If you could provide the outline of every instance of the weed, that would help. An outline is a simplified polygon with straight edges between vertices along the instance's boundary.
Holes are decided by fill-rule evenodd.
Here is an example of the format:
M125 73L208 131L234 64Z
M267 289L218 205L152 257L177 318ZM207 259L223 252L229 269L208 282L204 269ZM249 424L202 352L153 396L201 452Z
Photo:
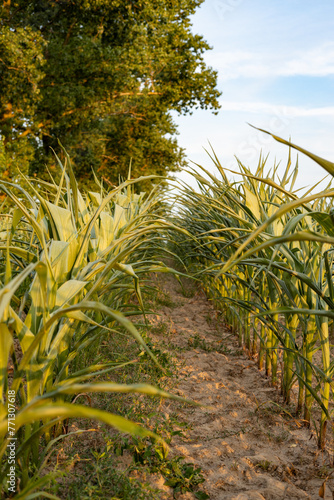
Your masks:
M193 298L196 294L196 290L194 289L192 290L187 290L182 292L182 295L186 298Z
M188 491L192 491L205 481L202 471L200 467L196 468L193 463L185 463L183 457L179 456L168 459L165 448L151 439L143 439L135 437L126 437L120 436L113 443L111 441L108 446L118 456L122 455L126 449L131 453L137 466L144 466L148 469L150 473L160 473L165 479L165 485L172 487L174 496L179 493L183 494ZM175 424L182 427L189 427L189 425L182 422L181 423L173 416L164 420L156 425L154 432L162 435L167 444L170 444L173 437L177 435L182 437L184 431L181 429L174 430ZM196 498L206 500L209 496L205 492L201 491L194 492Z
M165 349L167 349L170 351L177 351L178 353L183 352L189 350L185 346L183 347L178 344L172 342L168 340L167 342L166 342L162 340L160 342L160 346Z
M182 494L188 491L193 491L195 487L204 482L205 480L200 467L196 468L193 463L182 463L183 459L182 457L178 457L168 462L167 461L165 466L161 471L166 479L165 485L172 487L174 490L174 497L175 499L175 494L180 493ZM203 500L210 498L205 492L201 491L195 492L195 497L201 500Z
M225 431L221 433L214 435L213 435L209 438L206 439L206 441L209 441L220 438L224 439L228 437L234 436L238 436L239 434L243 434L247 433L252 429L245 427L241 427L241 429L232 432L230 431Z
M132 442L132 447L122 444L123 435L117 433L102 424L99 430L99 435L102 442L92 451L91 442L85 440L80 451L80 460L75 460L71 467L67 469L67 477L63 480L58 481L56 487L61 489L61 498L70 498L75 500L92 498L98 500L102 498L116 498L120 500L143 500L147 498L157 500L161 499L161 492L157 492L137 479L130 476L133 469L138 469L140 464L139 460L129 469L122 473L115 469L117 456L122 454L122 448L127 449L134 455L136 445L138 449L137 458L143 453L140 442ZM165 370L164 372L154 364L149 356L141 350L133 339L125 335L123 331L115 333L110 338L107 334L103 339L99 348L99 362L113 361L117 363L132 360L136 362L123 366L121 370L116 370L98 377L99 381L112 381L116 383L127 383L131 384L141 382L153 384L169 391L176 378L165 375L173 372L177 374L174 358L159 344L153 343L143 327L141 333L143 338ZM157 409L160 402L153 398L142 398L135 394L114 394L112 399L109 394L97 393L91 396L95 406L135 421L142 424L155 431L167 440L174 435L181 432L182 424L172 417L165 419ZM87 363L91 362L94 352L87 350L85 354ZM80 428L91 427L91 422L77 422ZM159 457L159 447L156 448L157 459L162 460L163 456ZM155 443L150 443L149 447L152 451ZM83 469L86 480L82 481ZM70 455L71 450L65 452ZM178 429L172 429L177 425Z
M244 352L242 349L238 349L234 351L230 350L228 350L227 354L231 354L231 356L237 356L235 357L242 356Z
M129 476L131 472L131 468L123 472L121 472L115 468L115 464L111 457L104 457L103 461L96 460L88 463L85 472L88 475L83 483L81 474L76 475L71 477L71 483L67 486L66 497L72 500L101 500L101 498L109 498L121 500L144 500L148 498L159 500L161 492L160 490L153 488L149 485Z
M163 447L151 439L145 439L134 437L125 437L120 434L114 439L107 443L108 452L111 448L117 456L123 455L124 450L129 450L134 457L135 462L150 466L154 466L162 460L168 458ZM184 430L191 428L191 424L179 421L176 415L165 416L158 412L151 412L147 417L147 423L143 417L138 420L149 427L149 420L155 419L155 426L151 428L154 433L160 435L168 445L171 443L173 436L184 436ZM180 429L175 429L175 427L182 428Z
M181 287L183 288L177 289L178 293L180 293L186 298L193 298L196 294L197 291L196 288L192 287L185 288Z
M214 319L212 317L211 313L207 313L205 319L209 326L210 325L213 323Z
M229 349L224 345L218 342L208 342L204 339L198 334L193 335L195 336L189 338L188 340L188 344L189 348L195 349L199 348L207 352L217 352L225 354L230 354L231 350Z
M267 437L268 441L272 441L275 437L275 435L270 431L264 431L264 433Z
M183 494L188 491L193 491L195 487L204 482L205 480L200 467L196 468L193 463L185 463L183 457L177 456L168 461L161 447L156 447L151 448L151 446L145 447L141 442L139 447L138 439L137 442L134 456L136 461L143 465L148 465L151 472L159 472L165 479L165 485L172 487L174 491L174 498L177 493ZM197 492L202 494L201 498L209 498L202 492Z
M325 478L329 476L332 472L333 474L333 469L330 469L327 465L323 465L318 469L317 474L317 476L321 478Z
M271 462L267 460L263 460L255 464L256 467L264 471L269 471L271 467Z
M166 351L160 349L154 344L150 341L146 341L146 343L151 350L153 354L154 354L161 366L167 370L171 367L172 363L172 358L170 354ZM147 358L147 361L150 361L148 354L144 351L143 356ZM156 366L152 367L153 370L157 370Z
M235 460L234 460L230 467L230 469L234 471L238 471L239 467L239 465L237 461Z
M168 335L169 331L168 326L166 323L162 322L158 322L150 327L150 330L152 334L157 335Z
M165 306L172 309L175 308L177 308L179 305L171 299L170 295L168 293L160 291L157 296L156 299L156 304L158 305Z
M275 435L275 440L277 443L281 443L285 441L289 438L289 433L287 431L283 430L281 434L279 434Z

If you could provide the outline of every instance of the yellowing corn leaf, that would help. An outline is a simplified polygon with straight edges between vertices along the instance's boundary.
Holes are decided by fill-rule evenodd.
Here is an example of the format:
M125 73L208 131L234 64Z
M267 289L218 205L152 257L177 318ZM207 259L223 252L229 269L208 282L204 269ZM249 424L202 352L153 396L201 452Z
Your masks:
M61 421L67 418L76 417L95 419L103 422L114 427L119 431L143 437L152 437L161 441L161 438L152 432L147 430L132 422L118 415L111 414L105 411L95 409L85 406L66 403L58 404L47 402L45 405L41 404L36 408L25 408L16 415L16 431L24 425L37 421L56 418ZM5 436L7 432L7 420L0 422L0 436Z
M5 381L7 380L7 367L8 359L11 348L13 344L13 340L12 335L9 330L7 325L0 321L0 389L1 393L0 394L0 401L3 401L3 397L5 385Z
M114 225L115 237L117 233L124 225L125 225L127 220L126 215L126 211L124 208L119 205L115 204L114 219Z
M52 241L50 246L49 253L50 261L52 265L53 272L55 280L59 283L62 283L74 262L74 258L69 263L69 243L64 241Z
M278 197L276 195L273 200L273 203L269 204L267 212L267 213L270 218L279 208L281 203ZM278 218L273 221L272 226L274 230L274 235L277 236L281 235L284 227L282 222L280 218Z
M52 217L58 233L59 239L63 241L67 241L73 237L76 233L75 229L72 222L72 215L71 211L55 205L47 201L46 200L46 204L50 212Z
M91 200L93 204L93 205L97 207L101 205L102 201L102 198L100 193L96 192L90 192L92 191L88 192L89 197Z
M100 229L99 249L98 253L100 254L100 252L106 249L111 243L114 237L114 220L110 215L105 212L101 212L100 217L101 222Z
M0 321L4 321L7 320L9 311L9 306L13 296L18 288L35 268L37 264L31 264L25 268L18 276L13 279L4 287L0 291Z
M261 215L260 206L256 195L245 185L243 185L244 193L245 191L246 201L246 206L249 208L256 219L261 220Z
M48 283L51 278L47 270L47 266L42 262L38 262L35 267L37 272L32 282L30 290L30 294L32 301L32 303L26 318L25 323L35 335L37 333L41 320L46 314L49 308L52 308L55 297L49 296L49 302L48 299L48 292L47 294Z
M23 248L11 246L8 247L10 253L19 257L23 259L28 263L34 262L37 258L36 255ZM0 251L6 251L7 246L2 245L1 247L0 245Z
M131 200L129 197L121 193L118 193L117 198L117 203L122 207L126 209Z
M90 215L89 210L85 201L80 192L79 190L78 193L78 206L79 212L81 216L83 221L85 224L89 223L90 217Z
M131 265L128 264L116 263L114 267L119 270L123 272L132 277L137 278L137 276L134 271Z
M60 307L69 302L75 297L78 296L79 292L86 286L87 282L86 281L70 280L58 288L56 295L55 307Z
M13 328L17 335L19 339L21 348L24 354L28 348L35 337L27 326L10 306L9 311L9 316L13 321Z

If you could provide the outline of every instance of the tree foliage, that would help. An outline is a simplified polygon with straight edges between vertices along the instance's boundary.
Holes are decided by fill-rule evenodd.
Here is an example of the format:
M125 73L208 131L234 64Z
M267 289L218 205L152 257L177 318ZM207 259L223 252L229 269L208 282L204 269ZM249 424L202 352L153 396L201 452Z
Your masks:
M81 180L90 182L91 168L114 183L121 176L126 177L131 157L133 175L173 172L183 165L183 153L174 137L177 131L170 112L188 113L195 107L217 111L219 92L216 87L217 73L205 65L203 53L210 48L202 36L192 34L190 16L204 0L5 0L1 10L0 58L0 120L1 148L5 161L1 168L6 175L13 176L15 172L14 165L19 163L21 168L40 173L44 165L51 167L54 160L51 148L58 150L58 139L65 146L73 160L76 173Z

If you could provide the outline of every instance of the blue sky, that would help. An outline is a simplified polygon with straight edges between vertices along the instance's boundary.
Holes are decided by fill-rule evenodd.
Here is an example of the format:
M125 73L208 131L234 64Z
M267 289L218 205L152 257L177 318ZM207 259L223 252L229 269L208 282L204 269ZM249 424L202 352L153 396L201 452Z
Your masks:
M205 54L206 63L218 71L218 88L224 93L220 99L222 107L217 117L209 111L197 110L190 116L174 116L179 128L178 142L186 151L188 159L198 163L214 171L211 162L204 150L210 141L223 166L236 170L235 155L254 172L261 149L264 154L270 153L268 166L279 160L285 165L288 150L269 137L249 127L247 122L287 139L291 136L292 142L334 162L334 0L282 0L278 1L252 0L205 0L192 19L194 32L202 35L214 49ZM300 172L298 186L312 185L326 174L323 170L304 156L299 156ZM177 177L190 181L184 172Z

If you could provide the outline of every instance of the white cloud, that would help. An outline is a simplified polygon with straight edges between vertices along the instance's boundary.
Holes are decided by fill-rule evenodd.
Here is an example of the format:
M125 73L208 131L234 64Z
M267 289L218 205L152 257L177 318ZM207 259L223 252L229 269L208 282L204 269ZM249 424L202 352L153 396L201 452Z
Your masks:
M223 80L235 79L240 77L255 78L268 78L281 76L285 77L290 76L314 76L321 77L334 75L334 43L329 42L312 49L301 51L293 51L268 52L262 49L261 52L245 51L239 51L241 50L207 53L206 58L207 63L219 71Z
M323 107L307 108L296 106L285 106L262 102L241 102L225 101L221 98L222 111L231 111L251 113L275 115L290 118L320 116L325 116L334 117L334 106Z

